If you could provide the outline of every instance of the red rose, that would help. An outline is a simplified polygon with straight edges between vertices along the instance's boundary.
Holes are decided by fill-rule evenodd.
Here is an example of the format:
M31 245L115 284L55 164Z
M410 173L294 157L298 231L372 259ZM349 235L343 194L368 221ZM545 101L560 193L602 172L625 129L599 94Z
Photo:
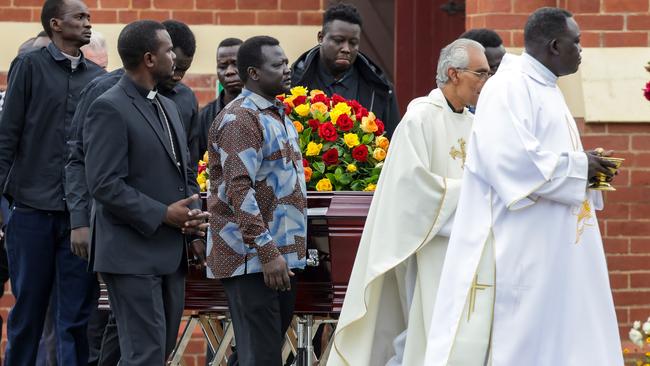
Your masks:
M300 105L305 103L307 99L307 97L305 96L298 96L293 100L292 104L293 102L294 107L296 107Z
M286 98L282 95L280 95L276 97L277 99L283 102L285 99Z
M376 118L375 122L378 128L374 133L377 136L379 136L383 134L385 130L385 126L383 122L381 120L377 119Z
M286 115L290 115L293 109L290 105L285 103L284 106L284 110Z
M334 127L332 123L329 122L319 125L319 129L318 133L320 137L327 141L328 141L332 142L337 140L338 136L338 134L335 127Z
M363 107L360 107L355 113L356 119L360 122L362 118L368 116L369 114L367 109Z
M319 120L313 119L310 119L308 122L308 124L311 128L313 133L319 130L320 124Z
M347 101L347 103L353 110L355 114L362 108L364 108L355 100L351 100Z
M330 107L330 100L326 95L322 94L318 94L311 98L311 103L314 104L320 102L324 103L326 106Z
M644 90L644 95L647 100L650 100L650 82L648 82Z
M345 103L347 102L346 99L341 96L337 94L334 94L331 99L333 103L334 107L337 103Z
M368 146L363 144L356 147L352 150L352 157L356 160L360 162L365 162L367 161L368 153Z
M308 160L304 159L302 159L303 168L304 167L308 167L309 165L309 164Z
M345 132L350 131L353 127L353 122L348 115L344 114L343 114L338 117L338 118L336 122L340 130Z
M339 154L337 149L333 147L325 152L322 156L322 158L323 162L327 165L334 165L338 163Z

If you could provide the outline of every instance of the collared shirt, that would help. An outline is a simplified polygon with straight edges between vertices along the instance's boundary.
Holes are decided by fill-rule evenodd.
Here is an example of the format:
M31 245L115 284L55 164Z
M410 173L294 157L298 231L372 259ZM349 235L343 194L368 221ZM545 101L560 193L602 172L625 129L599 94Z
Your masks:
M319 60L318 65L318 76L325 90L322 91L329 95L337 94L347 99L357 99L358 97L359 76L353 65L340 79L336 80L329 72Z
M72 70L70 62L53 43L46 47L17 56L10 66L6 99L2 116L0 120L0 183L4 185L4 192L18 202L37 209L53 211L64 211L66 207L65 203L64 188L65 176L64 167L68 154L66 142L73 133L71 122L79 100L81 91L92 79L105 72L102 68L82 57L76 71Z
M187 137L190 156L191 166L194 170L198 170L198 162L205 152L205 150L200 150L199 146L202 130L199 122L198 101L194 93L189 87L182 83L177 83L175 87L171 90L167 91L160 90L160 94L174 101L177 106L181 116L181 120Z
M211 186L208 208L212 215L210 219L211 247L208 257L208 267L217 279L262 271L262 265L282 254L290 268L305 267L307 213L306 208L306 188L298 135L292 123L284 113L283 105L277 99L274 103L244 88L241 94L220 113L210 129L209 140L209 162Z
M225 93L222 89L217 98L212 101L204 106L199 113L199 123L201 126L202 132L199 141L199 150L204 152L207 151L207 142L209 130L212 124L221 110L225 107L224 102Z
M118 82L124 73L124 69L121 68L99 76L94 79L82 90L77 109L72 120L72 125L71 129L75 133L68 139L69 156L65 167L66 181L65 186L66 198L66 202L70 215L71 228L89 227L90 209L90 197L87 186L84 161L85 157L83 146L83 134L84 120L90 106L96 99Z

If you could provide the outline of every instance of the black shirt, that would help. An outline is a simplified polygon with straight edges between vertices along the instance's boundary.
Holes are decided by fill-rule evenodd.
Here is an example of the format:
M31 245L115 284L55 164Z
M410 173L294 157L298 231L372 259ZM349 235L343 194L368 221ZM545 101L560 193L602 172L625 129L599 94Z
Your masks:
M333 75L331 75L324 65L319 60L318 65L318 76L322 85L324 86L323 92L330 96L337 94L347 99L358 99L359 76L353 65L339 80L336 80Z
M83 122L90 106L96 99L118 82L124 73L124 69L121 68L99 76L94 79L82 90L77 109L72 120L72 126L71 128L74 133L68 140L69 155L65 168L66 180L65 186L67 207L70 213L71 227L73 229L80 227L89 227L90 207L90 197L87 185L84 164L85 156L83 146Z
M183 83L179 83L170 91L159 90L160 94L174 101L178 108L183 126L187 137L190 156L190 165L194 170L198 170L198 162L206 150L200 151L199 147L202 131L199 121L198 105L198 101L192 90Z
M74 72L71 68L71 63L52 42L49 46L20 55L12 61L9 71L7 92L0 124L0 183L4 185L4 193L20 203L41 210L64 211L66 207L64 193L65 175L64 168L68 153L66 142L73 134L72 121L82 89L93 79L105 72L102 68L82 56L79 64Z
M208 136L209 130L212 124L218 115L225 106L224 103L225 92L222 90L219 94L217 98L206 105L202 108L199 114L199 122L202 131L199 140L198 146L199 150L205 152L208 148Z

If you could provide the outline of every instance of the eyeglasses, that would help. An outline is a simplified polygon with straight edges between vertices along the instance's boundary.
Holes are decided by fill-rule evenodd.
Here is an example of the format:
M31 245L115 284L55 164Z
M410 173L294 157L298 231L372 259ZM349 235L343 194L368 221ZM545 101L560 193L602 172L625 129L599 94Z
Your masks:
M479 72L464 68L460 68L456 70L463 71L465 71L473 74L477 76L478 78L482 80L486 80L490 78L493 74L492 72L487 71Z

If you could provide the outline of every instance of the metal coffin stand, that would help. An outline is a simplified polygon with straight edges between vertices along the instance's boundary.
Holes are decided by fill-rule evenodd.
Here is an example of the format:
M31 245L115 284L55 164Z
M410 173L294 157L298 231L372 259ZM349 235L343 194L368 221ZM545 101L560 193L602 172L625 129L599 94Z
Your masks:
M286 335L286 340L283 350L283 356L286 361L292 355L294 366L311 366L319 362L324 365L331 349L333 330L341 310L362 232L372 198L372 192L308 192L308 267L298 275L298 289L294 320ZM186 321L181 337L171 357L170 365L182 365L183 355L196 327L200 326L213 356L210 366L227 365L227 357L231 354L230 345L235 341L233 329L229 319L226 295L219 281L205 278L204 272L192 269L189 274L186 282L185 309L191 312ZM316 355L313 345L314 337L322 327L321 346L320 355Z

